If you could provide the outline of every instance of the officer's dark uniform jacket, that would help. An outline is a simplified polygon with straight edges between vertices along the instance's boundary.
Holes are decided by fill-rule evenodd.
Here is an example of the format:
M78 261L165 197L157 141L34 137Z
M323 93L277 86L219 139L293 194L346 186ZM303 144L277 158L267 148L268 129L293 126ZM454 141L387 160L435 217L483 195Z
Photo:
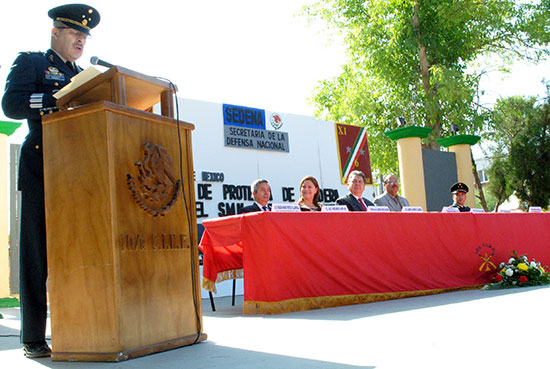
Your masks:
M46 295L47 266L43 168L42 131L41 117L42 109L55 107L55 99L52 95L68 83L78 70L74 72L52 49L45 53L40 52L22 53L17 57L7 78L5 94L2 99L2 107L5 114L12 119L28 119L29 132L21 148L19 168L19 188L22 192L20 253L20 293L22 326L21 339L22 343L44 342L47 312Z
M2 107L6 116L15 119L28 119L29 133L22 147L19 174L19 190L26 190L43 192L42 136L41 114L44 108L55 108L56 99L52 95L71 81L69 80L77 73L70 69L54 51L50 49L46 53L40 52L28 52L22 53L17 57L7 78L5 93L2 100Z
M463 206L456 204L458 203L454 203L450 206L458 208L459 212L469 212L471 211L470 207L463 205Z

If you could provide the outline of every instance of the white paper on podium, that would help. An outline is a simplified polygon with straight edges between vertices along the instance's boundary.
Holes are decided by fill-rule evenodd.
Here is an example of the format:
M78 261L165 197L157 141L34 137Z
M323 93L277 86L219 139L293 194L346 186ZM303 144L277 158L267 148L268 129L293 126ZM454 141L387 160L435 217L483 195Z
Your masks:
M99 70L93 67L89 67L82 71L73 77L71 78L71 82L65 86L60 90L53 95L54 98L59 99L82 85L87 82L99 75L103 73L99 71Z

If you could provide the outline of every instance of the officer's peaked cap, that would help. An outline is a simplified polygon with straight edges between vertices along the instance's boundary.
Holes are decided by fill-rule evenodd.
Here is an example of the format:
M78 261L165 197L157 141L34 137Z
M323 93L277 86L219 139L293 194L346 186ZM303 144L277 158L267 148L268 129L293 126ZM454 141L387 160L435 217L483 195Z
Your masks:
M460 192L462 192L467 193L469 190L468 186L465 184L461 182L456 182L458 183L453 184L451 188L450 187L450 192L453 194Z
M83 4L69 4L52 8L47 15L55 21L59 21L72 28L82 32L88 35L90 34L90 30L96 26L100 21L100 15L97 10L90 6Z

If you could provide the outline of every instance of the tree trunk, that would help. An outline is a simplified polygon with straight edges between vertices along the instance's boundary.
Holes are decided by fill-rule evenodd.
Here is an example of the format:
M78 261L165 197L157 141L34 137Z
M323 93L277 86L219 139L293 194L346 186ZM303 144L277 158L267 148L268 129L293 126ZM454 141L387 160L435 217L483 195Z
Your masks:
M432 131L429 137L433 138L427 143L427 146L431 149L440 151L440 145L436 140L440 138L441 138L441 122L439 118L438 121L435 122L432 127Z
M425 144L425 147L436 150L440 150L440 145L435 140L441 137L441 121L440 112L437 100L437 92L435 86L431 86L430 75L430 71L431 65L429 61L426 48L422 41L422 34L420 29L419 16L418 18L419 10L418 2L414 6L413 15L411 21L412 26L416 31L418 50L419 70L423 89L427 99L427 107L426 111L427 115L425 126L432 127L431 140Z

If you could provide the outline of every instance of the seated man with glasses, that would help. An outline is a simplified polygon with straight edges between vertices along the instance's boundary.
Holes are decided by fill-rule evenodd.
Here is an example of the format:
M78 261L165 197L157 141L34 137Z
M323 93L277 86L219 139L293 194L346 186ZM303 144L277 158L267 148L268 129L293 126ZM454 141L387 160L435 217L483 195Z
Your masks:
M373 203L378 206L386 206L392 211L400 212L404 206L410 206L408 200L398 194L399 188L399 181L397 177L393 174L389 174L384 177L384 188L385 190L383 194L376 197Z

